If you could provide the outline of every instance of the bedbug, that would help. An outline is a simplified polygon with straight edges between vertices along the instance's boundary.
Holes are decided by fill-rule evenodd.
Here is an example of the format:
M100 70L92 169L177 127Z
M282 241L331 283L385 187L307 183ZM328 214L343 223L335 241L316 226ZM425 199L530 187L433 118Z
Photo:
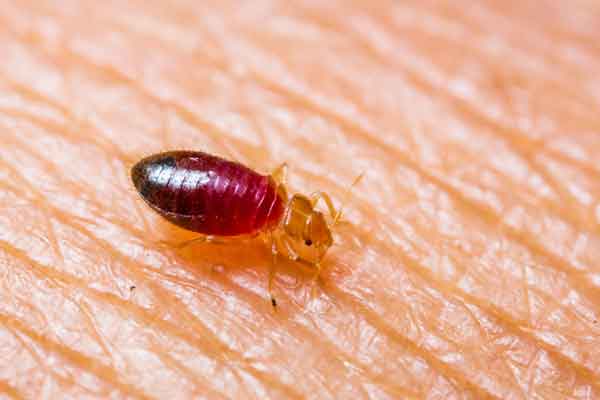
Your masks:
M314 281L321 272L321 261L333 243L332 229L340 220L343 209L336 210L329 195L323 192L316 192L310 196L295 194L289 197L286 187L287 164L283 164L268 175L263 175L239 163L198 151L172 151L153 155L143 159L131 168L131 178L139 194L152 209L175 225L202 234L200 238L187 242L246 239L261 236L270 244L273 260L269 276L268 288L273 306L277 304L272 293L272 284L278 255L281 254L292 260L311 266L315 270ZM324 201L330 213L329 219L315 208L320 198ZM354 182L351 187L361 179L361 174Z

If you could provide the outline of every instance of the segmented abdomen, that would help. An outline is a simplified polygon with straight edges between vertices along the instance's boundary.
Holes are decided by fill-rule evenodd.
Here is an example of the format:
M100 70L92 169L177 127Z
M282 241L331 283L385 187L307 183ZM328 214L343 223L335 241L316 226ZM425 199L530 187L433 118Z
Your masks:
M240 164L201 152L175 151L153 155L138 162L131 170L132 179L137 189L146 202L157 212L175 224L186 229L208 235L230 236L256 233L277 224L283 215L284 200L278 196L275 182L268 176L264 176Z

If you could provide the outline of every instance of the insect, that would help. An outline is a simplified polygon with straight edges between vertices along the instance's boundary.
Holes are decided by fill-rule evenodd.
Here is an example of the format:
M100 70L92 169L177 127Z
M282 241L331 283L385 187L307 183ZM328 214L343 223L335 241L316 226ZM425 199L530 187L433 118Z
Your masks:
M277 256L281 255L314 268L314 282L321 274L321 261L333 243L332 229L339 223L343 209L336 210L329 195L323 192L316 192L309 197L299 194L288 197L286 186L287 165L283 164L268 175L262 175L239 163L198 151L172 151L153 155L143 159L131 168L132 181L140 195L152 209L175 225L202 234L200 238L194 239L184 244L198 241L217 242L253 238L260 235L270 245L272 256L272 267L269 274L268 289L272 304L276 307L276 300L272 293L272 283L277 263ZM329 210L329 218L316 209L317 203L322 199ZM362 179L360 174L345 194Z

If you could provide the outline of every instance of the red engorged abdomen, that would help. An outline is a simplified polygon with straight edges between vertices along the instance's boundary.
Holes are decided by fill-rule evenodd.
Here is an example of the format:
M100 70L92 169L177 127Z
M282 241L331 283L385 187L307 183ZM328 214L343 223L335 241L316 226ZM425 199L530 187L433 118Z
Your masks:
M283 214L285 200L279 197L275 182L268 176L262 175L240 164L201 152L175 151L154 155L142 160L132 168L132 179L137 189L144 199L153 209L173 223L186 229L207 235L230 236L252 234L273 228L280 220Z

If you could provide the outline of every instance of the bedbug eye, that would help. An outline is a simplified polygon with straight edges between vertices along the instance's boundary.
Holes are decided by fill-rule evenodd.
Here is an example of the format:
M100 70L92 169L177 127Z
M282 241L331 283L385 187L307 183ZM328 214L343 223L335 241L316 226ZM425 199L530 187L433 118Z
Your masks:
M312 240L308 239L306 240L305 241L305 245L307 246L311 246L313 244Z

